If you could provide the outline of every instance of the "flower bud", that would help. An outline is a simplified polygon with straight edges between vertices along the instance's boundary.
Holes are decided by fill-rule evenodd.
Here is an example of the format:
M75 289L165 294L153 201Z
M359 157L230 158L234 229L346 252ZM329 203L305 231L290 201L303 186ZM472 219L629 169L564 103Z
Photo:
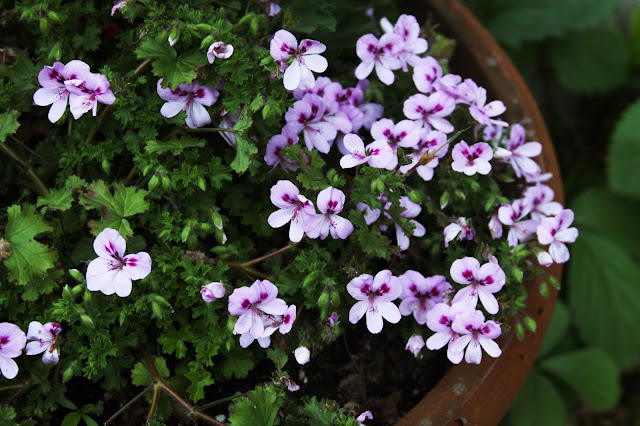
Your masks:
M548 286L546 282L541 282L539 288L540 293L545 299L548 298L549 294L549 290Z
M525 331L524 327L521 323L517 323L515 326L515 328L516 336L519 338L517 339L523 340L525 336Z
M179 37L179 26L175 25L170 32L168 39L170 46L174 46L177 41Z
M74 297L77 296L84 291L85 287L83 284L79 284L71 288L71 292Z
M201 48L205 48L213 43L214 39L214 35L209 35L203 39L201 43ZM199 25L201 25L200 23Z
M443 209L446 207L449 201L449 192L444 192L440 198L440 208Z
M54 11L49 11L47 16L52 22L56 23L60 23L61 21L60 16Z
M71 292L70 287L67 285L66 284L63 288L62 293L62 297L63 299L68 301L71 302L73 301L73 296Z
M83 274L81 273L76 269L69 269L68 271L71 276L77 281L81 283L85 281L85 278Z
M329 295L327 292L323 292L318 299L317 303L320 308L320 309L324 310L327 308L329 301Z
M299 346L294 352L294 354L295 358L298 363L298 364L303 365L310 361L310 352L308 348L303 346Z
M206 302L212 302L223 297L226 292L224 285L220 282L212 282L203 287L200 292L203 300Z
M206 191L206 182L204 178L199 178L197 183L199 188L203 191Z
M425 346L425 342L422 336L418 335L412 335L409 339L407 344L405 347L405 349L411 352L414 356L415 357L417 357L423 347Z
M48 20L47 18L41 18L39 22L39 25L41 33L46 34L47 34L49 29Z
M91 328L95 328L92 318L85 314L81 314L80 319L82 324L87 327Z
M231 315L228 317L227 326L228 329L231 333L234 330L236 322L236 317Z
M103 159L101 165L102 168L105 173L109 174L111 165L109 161L107 159Z
M167 176L163 176L161 179L162 188L166 191L168 191L169 190L171 186L171 182L169 178Z
M190 234L192 229L191 226L187 226L185 227L184 227L181 233L181 240L182 242L186 242Z
M524 318L524 320L525 326L532 332L536 333L537 326L536 321L532 318L528 316Z
M422 200L420 195L417 191L413 190L408 194L411 201L417 204L422 204Z
M223 223L221 215L216 211L214 210L212 210L212 217L213 223L216 228L220 230L222 230L223 226Z
M148 189L151 191L152 191L156 188L160 181L159 177L158 176L154 174L149 181L148 185Z
M331 301L333 306L338 306L340 303L340 297L339 292L338 292L334 290L334 291L331 292Z

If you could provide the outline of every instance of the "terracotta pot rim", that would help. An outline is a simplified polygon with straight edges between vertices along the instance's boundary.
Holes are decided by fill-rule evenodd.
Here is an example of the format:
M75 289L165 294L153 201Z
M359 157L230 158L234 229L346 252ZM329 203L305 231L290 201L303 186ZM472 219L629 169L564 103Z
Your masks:
M539 290L540 280L534 280L528 284L527 306L524 313L537 320L537 333L528 333L523 341L519 341L512 331L498 340L503 352L499 358L493 359L485 355L480 365L461 364L453 366L440 381L412 410L399 420L398 425L446 425L450 424L495 425L501 420L524 381L533 364L551 319L558 292L551 288L547 300L541 296ZM564 203L564 196L559 168L551 140L539 109L524 81L507 55L473 14L457 0L428 0L408 6L418 18L435 15L440 31L454 38L458 44L452 64L455 73L455 63L461 55L468 66L475 67L476 75L461 75L473 78L488 91L490 100L501 99L508 108L504 115L509 122L523 124L527 130L529 140L537 140L543 145L543 153L537 159L543 171L553 173L553 178L546 183L554 190L556 201ZM554 264L549 270L550 275L560 280L563 266Z

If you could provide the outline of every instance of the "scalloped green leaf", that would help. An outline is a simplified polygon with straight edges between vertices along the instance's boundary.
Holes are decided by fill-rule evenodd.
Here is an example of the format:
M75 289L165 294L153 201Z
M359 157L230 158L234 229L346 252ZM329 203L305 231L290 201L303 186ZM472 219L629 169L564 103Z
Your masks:
M640 197L640 170L637 164L640 153L640 100L638 100L627 109L617 124L612 137L612 142L606 159L607 163L607 173L609 185L612 190L620 194L629 196Z

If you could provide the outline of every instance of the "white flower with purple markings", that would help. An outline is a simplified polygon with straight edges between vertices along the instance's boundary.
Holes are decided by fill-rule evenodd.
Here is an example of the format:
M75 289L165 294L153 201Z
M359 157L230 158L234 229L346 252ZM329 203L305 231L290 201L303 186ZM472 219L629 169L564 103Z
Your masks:
M298 188L291 182L287 180L279 180L271 189L270 198L272 203L280 209L270 214L268 221L269 225L274 228L279 228L291 222L289 233L289 237L292 242L299 242L304 235L305 226L307 221L315 215L315 210L312 202L299 193Z
M301 41L299 46L296 38L288 31L282 29L276 32L270 44L270 51L271 55L276 61L285 62L292 57L294 59L286 69L283 77L284 87L288 90L313 88L315 84L315 79L312 72L321 73L327 69L328 63L326 59L321 55L326 49L325 45L315 40L305 39Z
M42 362L45 364L57 364L59 360L58 334L63 330L58 322L50 322L43 325L37 321L31 321L28 327L28 331L26 336L27 340L33 340L26 345L26 355L37 355L42 353Z
M382 270L374 277L368 274L363 274L351 280L347 285L347 290L352 297L358 301L350 308L349 316L349 320L352 324L356 324L362 317L366 315L366 324L369 331L374 334L379 333L383 327L383 318L389 322L395 324L399 322L402 317L398 308L393 302L399 297L402 292L402 285L397 277L393 276L390 270Z
M438 303L442 302L444 294L452 290L452 286L447 282L445 276L437 275L426 278L417 271L409 270L402 275L398 277L402 286L402 293L400 297L402 301L399 306L400 313L404 316L413 315L418 324L425 324L427 320L427 313Z
M330 233L333 239L345 239L352 233L354 228L352 223L349 220L337 215L342 211L345 201L345 194L340 190L332 187L328 187L319 193L317 199L317 206L322 214L317 214L308 219L305 224L305 232L309 237L314 239L320 237L323 241Z
M167 101L161 108L161 114L167 118L172 118L182 111L186 111L187 114L186 123L189 128L198 128L211 123L211 118L206 107L214 104L219 96L219 91L215 88L211 86L200 86L196 80L189 84L180 84L175 90L168 87L163 89L162 84L162 77L157 83L157 93L163 100Z
M460 334L456 341L451 344L453 352L461 352L465 350L465 362L472 364L480 364L482 357L482 348L491 357L496 358L501 355L501 350L498 345L494 340L501 335L501 328L499 324L493 321L485 321L485 317L481 311L462 313L455 318L452 324L452 330Z
M453 281L466 286L456 292L456 294L452 302L469 301L473 307L477 306L478 298L488 313L495 314L499 311L499 304L494 294L501 290L506 281L505 273L497 263L489 262L481 266L478 260L472 257L466 257L454 261L450 269L450 274Z

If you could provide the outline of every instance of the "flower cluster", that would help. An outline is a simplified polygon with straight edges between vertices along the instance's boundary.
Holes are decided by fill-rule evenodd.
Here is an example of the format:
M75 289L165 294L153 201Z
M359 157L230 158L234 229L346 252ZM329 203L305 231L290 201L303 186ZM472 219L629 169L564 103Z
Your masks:
M0 323L0 371L3 376L8 379L13 379L18 375L19 368L14 358L19 357L26 345L26 355L37 355L42 353L42 362L45 364L57 364L59 359L58 336L62 330L60 324L53 322L42 324L36 321L29 322L28 331L26 335L17 325L5 322ZM32 340L28 343L27 344L27 340Z
M48 116L49 120L53 123L57 122L64 113L68 102L71 113L76 120L91 109L93 116L96 116L98 102L108 105L112 105L116 98L110 89L110 83L104 75L91 72L89 65L79 60L72 60L65 65L57 61L51 66L45 66L38 76L38 81L42 87L34 93L33 100L36 105L43 106L51 105Z

